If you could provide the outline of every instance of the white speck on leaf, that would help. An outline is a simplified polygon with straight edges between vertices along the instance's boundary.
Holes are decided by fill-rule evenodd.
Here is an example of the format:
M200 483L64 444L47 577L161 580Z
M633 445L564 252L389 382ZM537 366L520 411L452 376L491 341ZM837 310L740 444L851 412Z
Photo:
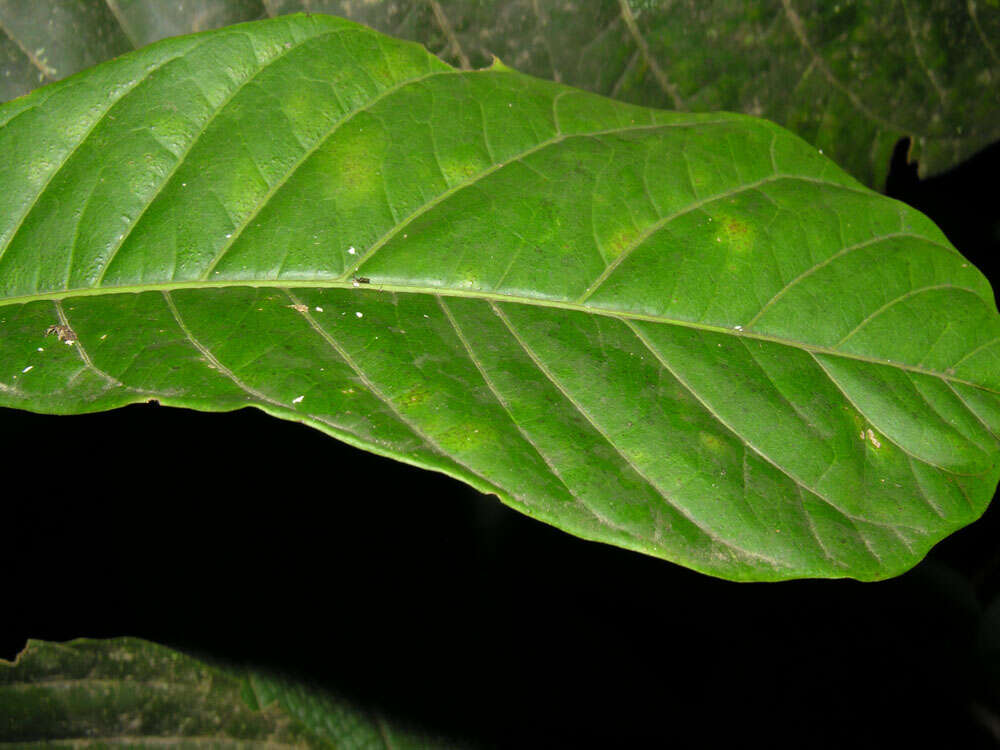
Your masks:
M26 373L33 369L33 365L29 365L22 370L22 374L25 373Z
M351 255L355 255L357 251L355 247L352 246L348 248L347 252Z
M39 352L43 352L44 350L44 348L42 347L37 347L37 351Z
M363 317L363 313L359 311L358 311L355 313L356 317L361 318Z
M872 429L868 427L867 434L868 439L875 448L881 448L881 443L876 437Z
M733 327L737 331L742 331L743 329L744 328L740 325L737 325Z
M322 312L325 310L321 307L316 305L315 310L317 312Z
M301 403L304 399L304 395L300 395L292 400L292 403L295 404Z

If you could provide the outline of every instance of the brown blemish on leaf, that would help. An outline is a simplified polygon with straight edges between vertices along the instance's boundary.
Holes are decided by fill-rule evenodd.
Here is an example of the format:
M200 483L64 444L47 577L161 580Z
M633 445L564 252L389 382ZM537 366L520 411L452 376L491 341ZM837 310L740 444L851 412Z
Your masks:
M71 345L78 340L75 333L68 325L60 324L55 324L50 326L46 329L45 334L47 336L54 334L57 336L58 340L67 344L67 345Z
M723 219L721 228L724 240L728 245L730 249L742 254L748 252L752 247L754 240L754 232L745 222L731 217Z
M724 225L726 232L732 237L736 237L748 234L749 230L746 224L743 223L734 219L727 219Z
M309 309L307 305L303 304L294 304L286 306L295 310L300 313L306 313Z

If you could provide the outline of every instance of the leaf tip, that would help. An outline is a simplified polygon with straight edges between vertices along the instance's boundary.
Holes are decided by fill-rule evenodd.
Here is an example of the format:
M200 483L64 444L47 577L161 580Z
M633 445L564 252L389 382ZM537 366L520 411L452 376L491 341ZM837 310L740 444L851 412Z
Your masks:
M494 54L492 57L492 62L486 69L486 70L498 72L513 72L513 69L506 65Z

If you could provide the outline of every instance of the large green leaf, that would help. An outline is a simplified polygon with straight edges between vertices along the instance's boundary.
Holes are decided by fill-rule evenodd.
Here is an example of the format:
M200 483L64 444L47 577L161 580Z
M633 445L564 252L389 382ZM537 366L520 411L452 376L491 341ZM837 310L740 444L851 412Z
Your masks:
M914 565L938 539L981 515L1000 476L1000 321L989 284L920 213L862 187L802 140L769 122L735 114L686 114L643 109L518 74L498 64L481 71L457 72L418 46L328 16L292 16L163 42L0 106L0 404L59 414L107 409L149 399L210 411L255 405L276 416L303 421L349 443L457 477L524 512L582 536L647 552L720 577L764 580L804 576L886 578Z
M403 0L398 2L343 0L129 0L83 0L24 3L0 0L0 67L0 100L28 91L43 80L54 80L129 49L164 37L303 10L346 16L389 34L419 41L454 65L484 67L494 54L525 72L643 105L698 111L730 110L768 117L803 136L868 185L882 189L894 142L910 135L924 175L943 171L1000 137L1000 6L994 0L976 1L781 0L747 3L740 0L611 0L576 2L545 0Z
M317 688L261 672L211 666L156 644L131 637L106 640L79 639L65 644L31 640L13 664L0 663L0 746L59 748L87 746L257 748L433 748L456 747L453 743L439 740L394 723Z

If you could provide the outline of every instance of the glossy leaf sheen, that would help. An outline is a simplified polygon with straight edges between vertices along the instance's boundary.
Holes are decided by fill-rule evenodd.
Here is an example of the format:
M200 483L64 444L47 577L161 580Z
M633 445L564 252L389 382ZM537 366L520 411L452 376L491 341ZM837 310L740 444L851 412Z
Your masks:
M154 398L166 404L220 411L253 404L276 416L303 421L354 445L452 475L534 517L579 535L646 552L718 576L745 581L810 576L883 578L910 568L937 540L981 515L1000 475L1000 320L989 284L923 215L866 189L799 138L769 122L734 114L685 114L639 108L519 74L502 66L459 72L418 47L332 17L290 16L162 42L0 106L0 404L53 413L95 411Z
M65 644L31 640L12 665L0 660L0 699L4 720L0 722L0 746L80 747L85 746L260 748L442 748L453 745L398 726L326 692L273 675L239 669L214 667L159 645L132 637L103 640L80 639Z

